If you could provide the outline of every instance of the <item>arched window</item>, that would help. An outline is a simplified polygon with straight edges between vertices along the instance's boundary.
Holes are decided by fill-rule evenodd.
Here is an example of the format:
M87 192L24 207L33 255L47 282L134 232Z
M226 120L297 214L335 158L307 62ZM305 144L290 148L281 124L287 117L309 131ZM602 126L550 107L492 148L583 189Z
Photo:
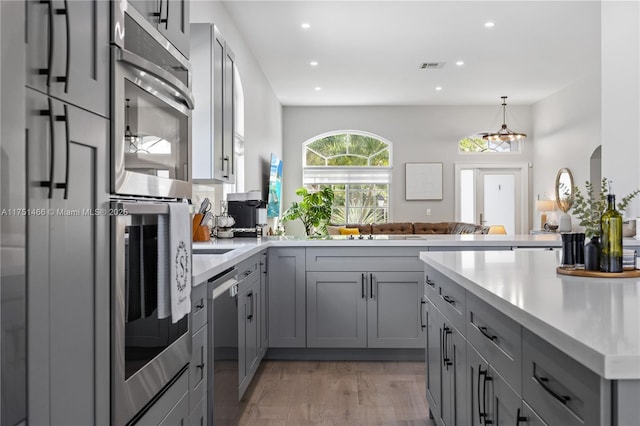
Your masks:
M519 151L519 141L491 141L483 139L481 134L467 137L460 140L458 148L460 153L510 153Z
M310 189L320 189L326 186L331 186L335 194L331 223L336 224L384 223L389 221L389 193L391 176L392 156L391 143L376 135L360 131L338 131L324 134L313 138L304 143L303 156L303 184Z

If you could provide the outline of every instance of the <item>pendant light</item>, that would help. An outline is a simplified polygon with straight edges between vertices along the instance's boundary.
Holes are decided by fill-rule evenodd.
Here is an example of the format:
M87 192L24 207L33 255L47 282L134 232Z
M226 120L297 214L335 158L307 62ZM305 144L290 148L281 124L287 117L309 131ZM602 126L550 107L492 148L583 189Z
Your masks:
M514 132L507 127L506 122L506 102L507 96L502 96L503 119L503 123L501 127L498 131L494 133L490 133L483 135L483 139L490 141L510 141L522 140L526 138L527 134Z

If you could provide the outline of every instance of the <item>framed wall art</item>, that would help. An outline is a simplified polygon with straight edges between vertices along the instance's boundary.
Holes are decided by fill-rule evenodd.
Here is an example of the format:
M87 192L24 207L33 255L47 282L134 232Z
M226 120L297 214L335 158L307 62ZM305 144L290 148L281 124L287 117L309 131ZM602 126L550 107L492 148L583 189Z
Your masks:
M405 174L405 200L442 200L443 196L442 184L443 174L443 163L438 162L432 163L406 163Z

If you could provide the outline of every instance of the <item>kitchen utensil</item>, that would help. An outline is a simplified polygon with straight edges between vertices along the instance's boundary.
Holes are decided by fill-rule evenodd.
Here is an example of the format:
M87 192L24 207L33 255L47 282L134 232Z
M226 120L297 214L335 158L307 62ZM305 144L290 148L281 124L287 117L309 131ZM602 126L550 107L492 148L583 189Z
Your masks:
M198 213L203 214L203 215L211 211L211 203L209 199L207 198L205 198L202 202L199 210Z
M213 213L212 213L209 211L204 214L204 215L201 222L200 223L201 227L203 225L207 225L210 219L211 220L213 217Z

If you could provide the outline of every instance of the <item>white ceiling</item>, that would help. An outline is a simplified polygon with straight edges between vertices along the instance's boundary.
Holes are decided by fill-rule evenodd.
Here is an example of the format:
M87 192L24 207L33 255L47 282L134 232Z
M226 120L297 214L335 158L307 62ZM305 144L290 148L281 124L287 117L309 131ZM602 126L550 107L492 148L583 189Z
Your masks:
M499 105L502 94L509 96L508 103L528 105L546 97L600 66L600 2L596 1L308 1L236 1L222 2L258 61L281 103L287 105ZM442 69L422 70L418 67L424 62L447 62ZM495 22L495 28L485 29L486 20ZM300 26L302 22L310 23L310 29L304 31ZM460 68L454 64L462 59L466 64ZM320 62L316 68L308 64L313 60Z

